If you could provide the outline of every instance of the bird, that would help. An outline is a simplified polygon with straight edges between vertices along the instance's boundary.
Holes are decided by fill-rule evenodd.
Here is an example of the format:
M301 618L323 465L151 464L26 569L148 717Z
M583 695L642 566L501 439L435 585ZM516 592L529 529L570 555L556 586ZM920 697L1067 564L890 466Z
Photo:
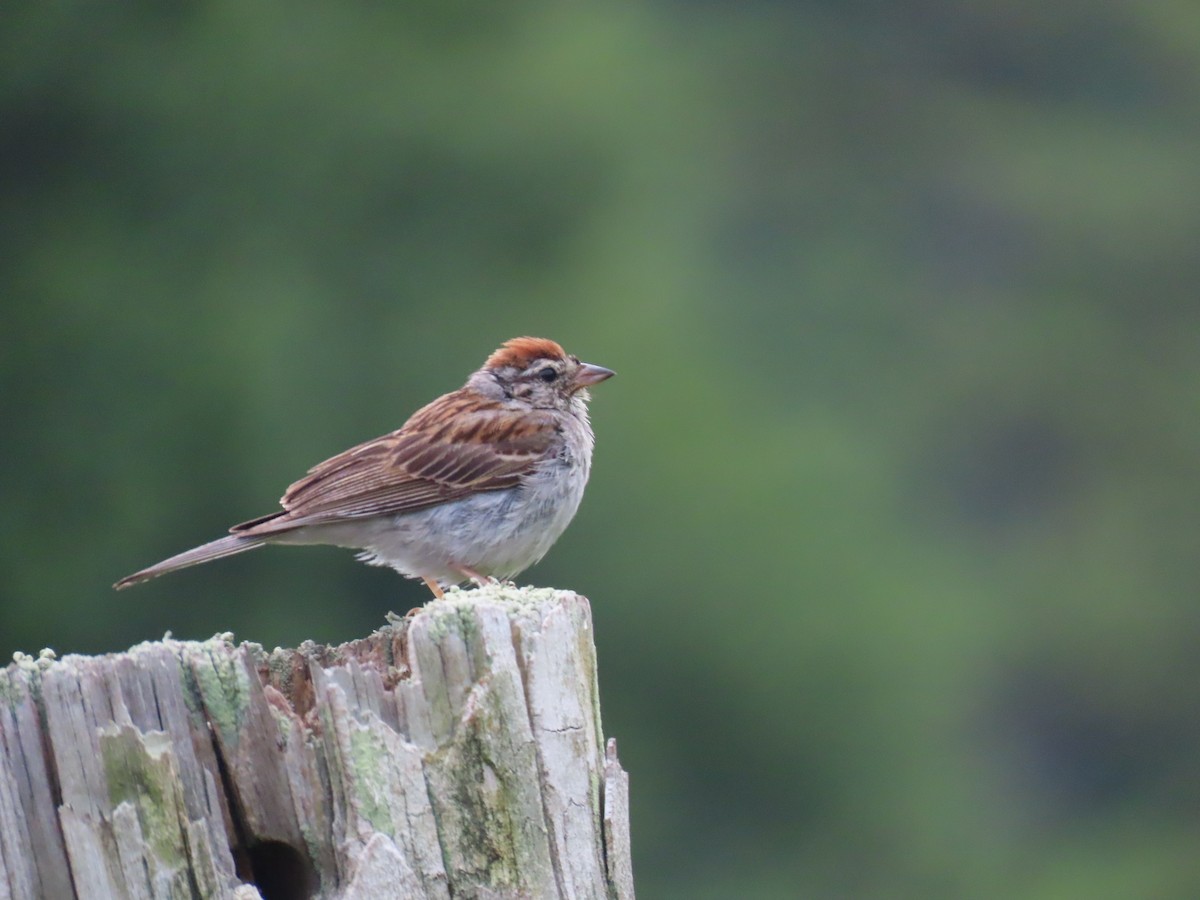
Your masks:
M228 535L170 557L115 582L119 590L183 568L238 554L269 544L332 545L358 550L358 559L372 565L391 567L407 578L422 580L439 599L449 587L471 581L480 584L510 580L542 558L563 532L578 510L591 469L594 435L588 416L589 388L615 375L611 369L582 362L553 340L525 336L505 341L458 390L442 395L414 413L399 429L353 447L316 465L286 489L278 511L232 526Z

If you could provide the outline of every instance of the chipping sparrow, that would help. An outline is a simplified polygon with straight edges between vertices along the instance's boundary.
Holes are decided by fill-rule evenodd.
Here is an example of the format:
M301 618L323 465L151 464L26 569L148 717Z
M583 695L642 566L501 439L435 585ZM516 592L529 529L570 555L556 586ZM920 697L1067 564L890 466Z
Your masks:
M232 527L231 534L172 557L116 582L117 590L181 568L240 553L267 544L330 544L360 550L358 558L372 565L390 566L409 578L421 578L439 598L444 587L470 580L510 579L543 557L576 514L589 474L594 440L587 413L588 387L613 376L612 370L580 362L551 340L523 337L505 342L459 390L443 395L411 416L399 430L356 446L313 467L305 477L291 485L281 500L282 510Z

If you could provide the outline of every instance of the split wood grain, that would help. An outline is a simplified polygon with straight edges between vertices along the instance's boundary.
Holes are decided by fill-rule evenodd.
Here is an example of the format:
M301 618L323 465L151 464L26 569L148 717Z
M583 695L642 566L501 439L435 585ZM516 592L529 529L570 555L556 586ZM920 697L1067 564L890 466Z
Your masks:
M0 674L0 899L194 898L366 900L377 898L595 898L633 900L627 777L602 734L590 608L586 599L567 591L493 586L455 593L360 640L333 648L310 643L270 652L223 634L202 643L166 639L107 656L22 656Z

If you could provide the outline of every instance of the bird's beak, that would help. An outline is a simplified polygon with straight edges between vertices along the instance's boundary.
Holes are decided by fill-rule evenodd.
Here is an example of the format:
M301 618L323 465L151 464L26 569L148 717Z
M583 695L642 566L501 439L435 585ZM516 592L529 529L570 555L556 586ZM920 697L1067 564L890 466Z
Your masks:
M581 363L575 373L574 380L577 387L585 387L599 383L615 375L614 371L604 367L585 363Z

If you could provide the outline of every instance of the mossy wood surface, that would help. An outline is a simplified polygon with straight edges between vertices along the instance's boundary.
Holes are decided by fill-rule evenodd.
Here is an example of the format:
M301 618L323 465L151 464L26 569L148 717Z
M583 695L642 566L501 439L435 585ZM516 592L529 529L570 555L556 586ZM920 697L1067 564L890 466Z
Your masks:
M20 657L0 675L0 900L31 898L345 898L632 898L627 777L601 731L590 609L586 599L568 592L497 587L455 593L359 641L333 648L311 644L272 652L222 635L201 643L164 640L103 657Z

